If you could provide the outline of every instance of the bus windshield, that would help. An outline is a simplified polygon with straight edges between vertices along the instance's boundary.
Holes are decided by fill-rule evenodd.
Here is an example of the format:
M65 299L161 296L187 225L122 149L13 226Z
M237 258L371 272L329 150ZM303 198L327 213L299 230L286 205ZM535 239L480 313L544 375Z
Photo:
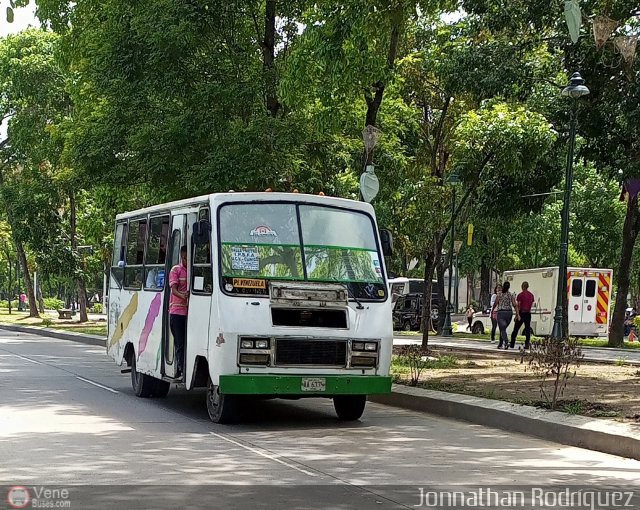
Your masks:
M221 268L224 290L229 293L242 294L268 294L266 281L275 279L323 282L337 282L347 285L353 296L359 299L384 299L386 295L380 255L377 246L373 220L367 215L360 212L318 205L285 203L224 204L220 210L220 236L222 260Z

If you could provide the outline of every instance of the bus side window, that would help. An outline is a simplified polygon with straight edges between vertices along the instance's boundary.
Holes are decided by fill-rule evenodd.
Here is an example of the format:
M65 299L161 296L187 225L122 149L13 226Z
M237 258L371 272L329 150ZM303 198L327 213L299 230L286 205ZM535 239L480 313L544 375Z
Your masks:
M198 294L211 294L213 291L213 279L211 259L211 239L209 243L196 245L192 244L193 261L192 270L192 277L191 288L193 293ZM199 220L206 220L210 223L210 216L208 208L202 208L199 213Z
M169 215L150 218L145 258L145 284L144 286L145 290L160 290L164 288L165 280L165 266L170 219Z
M145 219L130 221L127 238L126 257L124 272L124 287L137 290L142 288L143 276L144 249L147 227L147 220Z
M124 275L124 269L126 257L126 251L127 223L125 222L116 224L116 229L114 243L111 272L112 276L117 283L119 288L122 288Z

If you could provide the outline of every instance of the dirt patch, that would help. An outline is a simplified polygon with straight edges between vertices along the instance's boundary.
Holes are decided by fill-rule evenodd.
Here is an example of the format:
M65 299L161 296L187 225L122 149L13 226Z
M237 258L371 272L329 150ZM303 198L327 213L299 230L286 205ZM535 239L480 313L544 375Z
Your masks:
M425 369L420 376L420 386L430 389L471 395L542 407L548 407L541 394L539 380L535 374L527 368L527 364L505 353L471 353L456 351L449 349L438 349L433 351L432 356L455 356L458 362L455 368L435 368ZM559 403L558 410L598 418L605 418L640 424L640 371L637 367L584 363L576 370L576 375L570 379ZM397 382L408 382L410 374L397 367L392 367Z

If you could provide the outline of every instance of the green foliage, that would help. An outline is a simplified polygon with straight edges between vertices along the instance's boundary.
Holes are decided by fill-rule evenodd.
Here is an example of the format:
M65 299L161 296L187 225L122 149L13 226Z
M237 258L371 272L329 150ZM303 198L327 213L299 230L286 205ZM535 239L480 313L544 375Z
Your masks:
M63 309L65 305L64 301L60 300L56 298L48 297L49 298L44 298L44 304L46 309L55 310Z
M103 313L103 304L101 303L95 303L92 305L92 309L93 313L99 314Z

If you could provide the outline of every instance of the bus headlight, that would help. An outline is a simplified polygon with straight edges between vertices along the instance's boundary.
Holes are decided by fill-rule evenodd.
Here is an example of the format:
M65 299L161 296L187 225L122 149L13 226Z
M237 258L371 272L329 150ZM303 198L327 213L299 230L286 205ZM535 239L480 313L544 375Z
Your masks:
M269 347L269 340L265 339L261 340L256 340L255 343L255 347L258 349L268 349Z
M240 347L244 349L246 348L250 348L248 349L254 348L254 341L252 340L241 340Z
M372 342L354 341L352 344L352 351L357 351L376 352L378 349L378 342Z

